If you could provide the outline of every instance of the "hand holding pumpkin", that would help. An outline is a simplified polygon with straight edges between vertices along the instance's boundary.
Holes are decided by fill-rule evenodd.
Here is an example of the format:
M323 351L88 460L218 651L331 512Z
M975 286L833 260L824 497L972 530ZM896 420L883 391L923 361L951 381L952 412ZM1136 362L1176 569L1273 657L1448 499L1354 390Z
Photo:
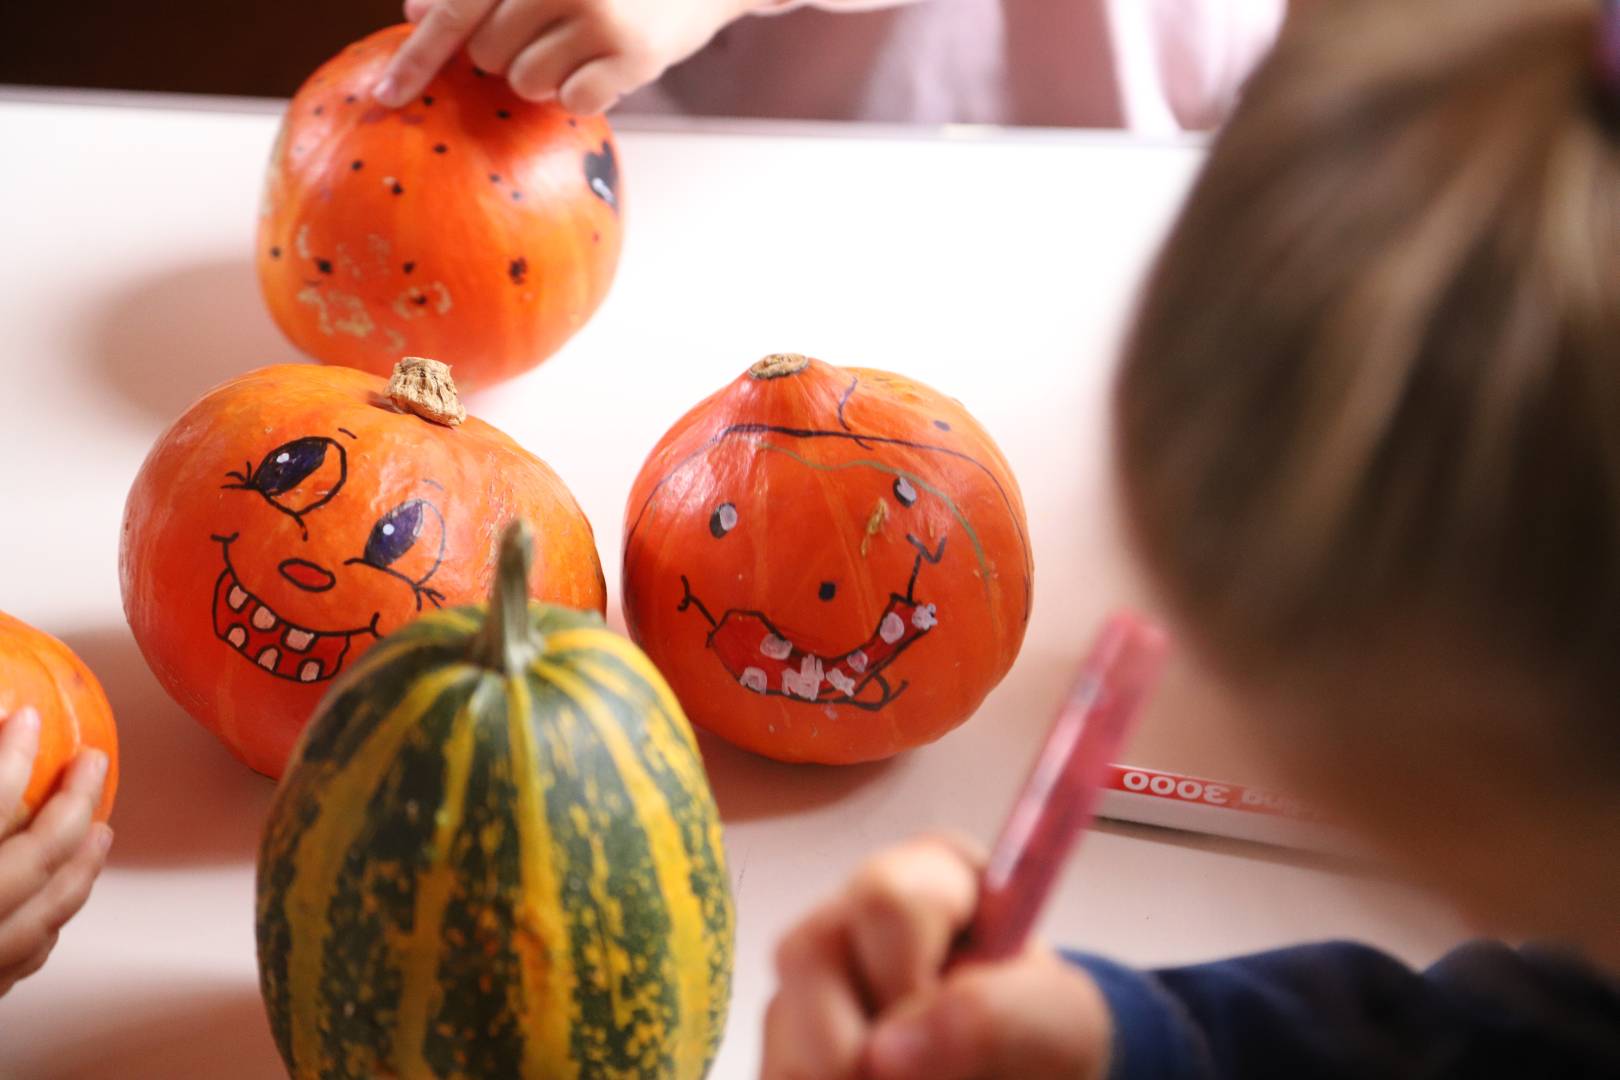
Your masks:
M858 1075L876 1080L964 1080L996 1077L1085 1079L1106 1076L1111 1026L1103 996L1089 979L1048 950L1033 948L1011 962L944 970L952 944L971 918L978 897L979 858L956 843L926 838L897 847L869 861L840 895L820 908L785 937L777 953L779 988L767 1011L762 1080L830 1080Z
M39 746L40 718L34 709L22 709L0 724L0 996L44 965L63 925L82 907L105 860L113 832L104 824L92 824L108 772L109 758L100 750L84 749L67 770L58 790L29 821L23 799Z
M418 95L441 66L465 43L472 61L488 72L506 75L515 93L536 102L556 96L564 108L578 114L600 113L622 96L656 79L669 65L694 53L722 26L760 4L761 0L426 0L407 0L404 13L418 28L392 61L374 94L381 103L396 108Z

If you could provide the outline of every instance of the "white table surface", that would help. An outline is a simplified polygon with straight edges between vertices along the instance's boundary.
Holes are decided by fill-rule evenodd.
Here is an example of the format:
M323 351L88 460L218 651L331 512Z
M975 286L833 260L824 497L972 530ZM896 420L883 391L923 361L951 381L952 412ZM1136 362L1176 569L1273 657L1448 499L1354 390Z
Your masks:
M1024 486L1036 559L1036 611L1020 663L973 721L939 743L884 765L835 770L786 768L706 742L739 904L735 1002L716 1078L754 1075L774 939L866 853L924 828L949 827L991 838L1096 616L1130 588L1121 571L1101 452L1102 390L1132 290L1199 158L1197 146L1092 135L907 134L755 125L673 131L627 126L621 140L629 219L624 259L610 298L591 325L548 365L469 404L548 460L569 483L596 527L616 618L622 501L645 453L674 417L764 353L783 349L906 372L963 399L1000 441ZM242 768L165 697L145 668L121 618L115 555L124 494L153 438L202 390L245 369L296 357L261 307L251 262L256 200L277 117L264 106L166 99L32 101L0 98L0 399L4 404L0 485L0 607L65 638L99 673L118 711L123 767L112 862L45 969L0 1002L0 1078L252 1079L282 1075L257 998L253 953L253 853L272 785ZM1144 964L1189 961L1309 939L1353 935L1423 963L1465 933L1446 911L1397 885L1329 862L1143 828L1102 825L1067 869L1043 928L1049 938ZM1176 725L1214 743L1193 693L1175 697Z

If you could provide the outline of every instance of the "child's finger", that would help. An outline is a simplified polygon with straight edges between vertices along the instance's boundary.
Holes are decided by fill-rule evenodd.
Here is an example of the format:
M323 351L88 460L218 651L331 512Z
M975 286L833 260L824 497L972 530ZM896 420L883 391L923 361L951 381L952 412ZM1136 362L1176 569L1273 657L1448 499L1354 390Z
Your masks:
M35 973L45 965L59 938L59 933L51 933L40 945L30 957L18 964L8 968L0 968L0 997L2 997L21 980Z
M1010 963L962 969L934 992L908 1002L876 1027L864 1052L863 1065L870 1080L978 1080L982 1078L1017 1077L1021 1080L1088 1080L1106 1075L1111 1037L1111 1022L1100 992L1087 976L1048 952L1031 952Z
M558 99L564 110L579 115L590 115L605 112L624 95L650 82L660 74L660 69L634 54L617 53L589 61L564 79L558 90Z
M373 91L373 96L379 103L391 107L401 106L419 94L487 15L498 0L437 0L391 60Z
M519 96L532 101L546 100L556 96L559 87L569 75L584 63L599 55L602 47L600 36L589 23L573 20L552 27L522 50L512 62L507 74L509 84Z
M776 952L779 987L766 1012L761 1080L841 1080L852 1076L867 1034L867 1016L848 966L847 913L837 906L821 910L785 938Z
M41 889L81 846L90 830L94 811L99 802L108 767L107 755L98 750L85 750L74 760L57 792L48 800L26 829L0 843L0 915L16 910Z
M22 708L0 723L0 840L4 839L22 819L22 799L28 785L38 748L40 721L39 713L32 708Z
M405 0L404 7L404 18L411 23L419 23L437 0Z
M506 74L517 56L531 43L544 36L547 31L573 21L561 18L557 0L502 0L478 27L467 43L467 53L475 64L493 74Z
M979 892L978 861L967 856L956 844L939 839L927 838L913 841L871 860L858 872L847 895L854 966L878 1013L938 981L954 940L971 919Z
M104 863L112 838L111 829L104 825L98 825L51 877L44 888L0 924L0 969L23 963L46 941L53 938L60 930L83 906Z

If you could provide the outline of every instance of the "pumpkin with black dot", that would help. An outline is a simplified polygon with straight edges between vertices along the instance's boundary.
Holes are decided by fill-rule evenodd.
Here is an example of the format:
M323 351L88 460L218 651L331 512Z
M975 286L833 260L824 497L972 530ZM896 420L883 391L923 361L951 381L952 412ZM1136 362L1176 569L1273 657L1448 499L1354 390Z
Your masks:
M331 59L297 92L286 113L269 165L258 231L257 263L262 292L275 321L298 348L318 360L386 375L401 354L456 356L456 375L464 387L486 385L517 375L551 356L592 317L612 282L620 251L622 198L618 152L609 123L601 116L573 117L554 103L529 103L517 97L503 79L480 77L463 55L450 59L426 93L400 109L385 109L369 95L387 62L409 33L408 25L381 30Z
M540 540L530 591L538 599L581 610L604 610L605 588L591 527L563 482L547 465L496 428L465 414L445 365L408 357L389 380L343 367L275 365L233 379L206 394L160 436L136 477L125 507L120 564L124 608L138 645L166 691L247 765L270 776L279 776L297 737L322 695L378 640L421 614L485 597L495 570L499 523L515 516L531 523Z
M22 816L31 816L46 801L77 754L84 749L98 749L107 754L109 763L101 799L94 811L95 820L106 821L111 813L118 782L118 756L117 735L112 709L99 681L85 663L61 640L0 611L0 717L9 717L26 707L32 707L40 717L38 748L23 796ZM10 823L0 817L0 836Z
M685 415L656 446L634 484L626 509L622 599L627 628L664 674L692 722L754 752L787 761L841 764L880 759L938 738L967 719L1011 667L1025 635L1032 597L1032 563L1023 503L1012 470L992 439L960 403L903 376L783 354L766 358Z

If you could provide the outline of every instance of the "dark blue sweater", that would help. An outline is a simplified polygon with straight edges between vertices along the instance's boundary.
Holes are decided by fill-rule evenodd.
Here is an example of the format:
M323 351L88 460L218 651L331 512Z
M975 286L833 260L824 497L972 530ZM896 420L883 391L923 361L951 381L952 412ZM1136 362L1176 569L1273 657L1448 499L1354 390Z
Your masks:
M1346 942L1303 946L1195 966L1149 972L1133 970L1092 955L1069 956L1096 980L1112 1009L1116 1030L1110 1080L1286 1080L1543 1078L1620 1080L1620 982L1558 952L1478 942L1459 949L1422 973L1372 949Z

